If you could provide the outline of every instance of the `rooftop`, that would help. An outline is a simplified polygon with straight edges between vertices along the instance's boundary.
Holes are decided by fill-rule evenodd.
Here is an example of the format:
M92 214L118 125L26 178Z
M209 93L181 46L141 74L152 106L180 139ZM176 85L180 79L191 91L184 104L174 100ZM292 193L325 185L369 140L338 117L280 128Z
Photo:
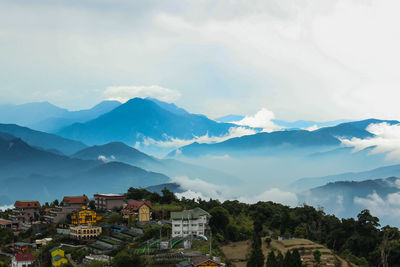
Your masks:
M14 205L14 207L19 208L39 208L41 207L39 201L16 201Z
M71 204L84 204L89 203L89 200L87 196L83 195L84 196L66 196L64 197L62 202L64 203Z
M201 216L205 215L209 217L211 216L210 214L202 209L197 207L197 208L192 209L190 210L186 210L179 212L171 212L171 219L197 219Z
M151 201L130 201L127 206L123 209L123 213L125 211L137 211L141 206L145 205L149 207L150 208L152 208Z
M15 258L17 262L31 261L35 261L35 257L32 254L28 253L29 254L19 254L15 255Z

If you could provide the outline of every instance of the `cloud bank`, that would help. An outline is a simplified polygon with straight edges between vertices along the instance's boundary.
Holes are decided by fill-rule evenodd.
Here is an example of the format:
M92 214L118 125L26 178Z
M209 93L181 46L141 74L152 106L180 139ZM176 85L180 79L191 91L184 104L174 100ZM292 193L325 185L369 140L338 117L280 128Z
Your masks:
M149 97L158 99L162 101L170 103L175 101L179 99L181 95L177 90L166 88L156 85L150 86L116 86L108 87L103 93L105 97L109 100L116 100L124 103L129 100L136 97L144 98Z
M195 179L191 179L187 177L175 177L170 181L180 185L184 192L175 194L180 198L183 197L193 199L193 198L210 199L218 199L221 201L236 199L245 203L255 203L259 201L271 201L294 207L298 205L298 200L295 193L283 191L277 188L270 188L259 194L255 195L245 195L245 190L235 188L224 185L218 185L209 183L197 178ZM238 197L238 193L243 196Z
M248 126L254 128L262 128L263 133L264 132L270 132L282 129L283 128L277 125L272 121L275 117L274 113L266 108L263 108L260 110L255 114L250 116L247 116L240 121L232 122L238 125L244 126Z
M398 218L400 215L400 192L388 194L386 197L381 197L374 191L373 193L368 195L366 198L358 197L354 197L354 203L371 211L371 213L379 217L383 217Z
M211 136L207 133L206 135L200 136L195 136L191 139L182 139L165 136L166 141L155 140L151 138L145 137L143 141L135 143L135 148L139 148L149 146L156 146L164 148L177 148L188 145L194 142L203 143L216 143L225 141L231 138L239 137L247 135L252 135L257 133L257 130L251 129L244 127L231 127L226 135L220 136Z
M341 139L341 142L346 146L350 147L354 147L355 152L368 148L373 147L370 153L377 153L375 154L387 153L387 159L392 160L400 161L400 124L391 125L385 122L383 123L371 124L365 129L374 135L373 137L369 138L362 139L358 138L345 139Z

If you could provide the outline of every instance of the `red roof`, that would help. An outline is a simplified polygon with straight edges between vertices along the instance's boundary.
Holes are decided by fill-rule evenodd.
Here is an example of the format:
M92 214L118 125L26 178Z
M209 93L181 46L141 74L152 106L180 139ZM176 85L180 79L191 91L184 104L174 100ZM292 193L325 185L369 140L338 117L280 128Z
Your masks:
M39 201L16 201L14 205L17 208L39 208L41 207Z
M210 261L216 263L216 262L210 259L206 256L202 255L202 256L197 257L193 259L192 259L191 263L195 266L197 266L205 262Z
M152 208L151 201L130 201L126 207L122 210L123 213L131 211L138 211L141 206L146 205L150 208Z
M12 221L6 220L0 220L0 224L3 225L7 225L12 224Z
M85 204L89 203L89 200L87 196L65 196L62 202L70 204Z
M17 262L30 261L35 261L35 257L31 254L27 253L29 254L19 254L15 255L15 258Z

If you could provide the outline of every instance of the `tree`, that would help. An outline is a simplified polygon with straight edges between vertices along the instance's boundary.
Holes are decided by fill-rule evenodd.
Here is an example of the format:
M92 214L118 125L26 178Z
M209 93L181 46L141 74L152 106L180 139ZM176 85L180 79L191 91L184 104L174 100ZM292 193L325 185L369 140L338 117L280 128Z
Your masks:
M277 267L281 266L281 264L275 256L274 252L272 250L268 255L267 261L265 267Z
M294 249L292 252L291 259L292 257L292 266L295 267L301 267L302 265L301 257L299 252L298 249Z
M166 188L165 186L163 190L162 189L162 194L161 201L160 199L161 204L169 204L173 202L178 200L174 193Z
M253 236L252 246L251 250L247 263L246 267L260 267L264 266L264 262L265 258L261 248L261 239L257 232L255 232Z
M125 252L120 252L122 253L117 254L113 260L112 262L112 266L115 267L122 267L129 266L142 267L146 266L146 263L144 259L139 256L134 255L130 255Z
M209 224L211 228L215 234L218 232L223 233L229 223L229 215L228 211L224 208L220 206L219 206L210 210L211 219L210 220Z
M321 260L321 253L318 249L314 251L313 254L314 258L318 265L320 264Z
M267 247L269 248L271 244L272 240L270 237L267 237L265 240L266 244L267 242Z

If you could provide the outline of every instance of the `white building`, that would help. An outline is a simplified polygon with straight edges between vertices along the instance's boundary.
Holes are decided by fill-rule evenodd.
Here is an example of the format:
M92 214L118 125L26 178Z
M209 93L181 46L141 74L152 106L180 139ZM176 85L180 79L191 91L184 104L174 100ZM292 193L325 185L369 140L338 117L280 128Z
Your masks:
M194 208L196 209L181 211L183 212L171 212L172 230L172 237L185 237L191 235L197 236L200 235L205 235L211 215L207 212L200 208Z
M14 256L13 255L11 266L14 267L30 267L35 265L33 264L35 260L34 256L31 254L18 254Z

